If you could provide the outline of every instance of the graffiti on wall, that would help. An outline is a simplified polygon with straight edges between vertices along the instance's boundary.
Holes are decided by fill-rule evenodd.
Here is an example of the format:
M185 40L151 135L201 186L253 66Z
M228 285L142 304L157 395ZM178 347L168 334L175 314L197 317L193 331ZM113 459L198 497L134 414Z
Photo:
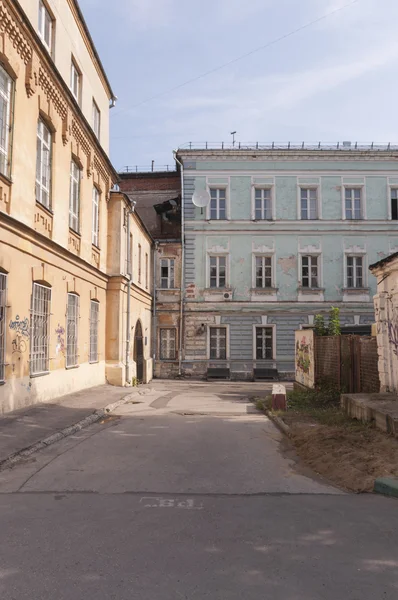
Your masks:
M304 333L301 329L295 332L295 361L296 381L307 387L314 388L314 334L312 330L309 330Z
M21 336L29 338L30 333L29 332L29 319L26 317L25 319L21 319L19 315L16 315L15 320L10 320L9 327L9 328L14 331Z
M23 338L22 336L18 334L12 342L12 352L13 354L17 353L21 354L27 351L27 343Z
M398 357L398 321L396 318L395 322L388 320L387 322L389 343L392 345L393 349L393 353Z
M58 327L54 330L57 336L56 351L57 355L59 352L64 353L65 349L65 328L63 327L58 323Z

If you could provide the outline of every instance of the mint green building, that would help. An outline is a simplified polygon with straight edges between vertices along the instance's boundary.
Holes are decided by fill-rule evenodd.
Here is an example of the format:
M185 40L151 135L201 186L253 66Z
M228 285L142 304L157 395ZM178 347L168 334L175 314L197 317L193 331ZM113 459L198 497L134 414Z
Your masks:
M376 279L368 270L369 265L398 250L398 146L359 146L345 142L332 146L278 146L242 145L216 147L192 145L178 149L177 156L183 168L184 192L183 196L184 282L184 325L181 338L183 372L204 375L209 367L220 366L228 368L233 379L251 379L255 368L276 368L282 378L294 374L294 330L313 324L315 314L329 312L331 306L340 307L343 327L370 324L374 321L373 296L376 292ZM207 190L211 199L209 205L201 210L192 203L194 190Z

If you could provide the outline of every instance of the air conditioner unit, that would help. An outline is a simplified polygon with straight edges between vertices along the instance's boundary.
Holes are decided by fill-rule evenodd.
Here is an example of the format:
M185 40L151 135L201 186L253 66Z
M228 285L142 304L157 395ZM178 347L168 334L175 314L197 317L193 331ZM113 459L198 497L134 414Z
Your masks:
M229 301L232 300L233 295L232 292L225 292L223 295L223 297L225 301Z

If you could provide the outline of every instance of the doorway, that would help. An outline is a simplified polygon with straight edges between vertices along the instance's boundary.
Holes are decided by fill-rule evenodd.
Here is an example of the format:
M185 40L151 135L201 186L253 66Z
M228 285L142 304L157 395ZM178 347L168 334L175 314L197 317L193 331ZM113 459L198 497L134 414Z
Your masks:
M142 383L144 378L144 362L143 345L142 326L140 320L138 320L135 328L134 343L134 359L136 363L136 376L139 383Z

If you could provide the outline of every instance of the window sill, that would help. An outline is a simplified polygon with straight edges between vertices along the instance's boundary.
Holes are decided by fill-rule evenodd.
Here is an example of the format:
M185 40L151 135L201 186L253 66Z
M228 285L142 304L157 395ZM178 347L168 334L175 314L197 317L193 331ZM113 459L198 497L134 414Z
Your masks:
M76 364L78 365L66 366L65 368L66 370L70 370L79 368L80 365Z
M366 287L359 287L357 288L343 288L343 292L349 294L369 294L370 288Z
M304 294L308 293L309 294L314 294L318 293L320 294L324 292L325 290L325 288L318 288L302 287L298 287L297 289L300 293Z
M258 219L254 218L250 220L255 223L260 222L274 222L277 220L273 218L265 219L267 218L262 219Z
M100 247L93 243L92 244L92 248L99 252L100 252L101 248L100 250ZM78 233L77 235L79 235Z
M97 360L91 361L89 361L89 364L98 364L99 362L98 358Z
M255 294L273 294L277 293L279 288L273 287L267 287L261 288L257 287L251 289L251 292Z
M11 186L13 182L12 183L12 179L8 176L1 172L0 173L0 181L1 181L7 185Z
M73 234L79 238L81 239L81 233L80 233L72 228L73 227L69 226L69 232Z
M43 210L44 212L48 214L48 216L53 217L54 213L51 209L47 207L39 201L37 199L36 201L36 206Z
M47 372L43 372L35 374L30 374L30 378L35 378L45 376L50 374L50 371L45 371Z

